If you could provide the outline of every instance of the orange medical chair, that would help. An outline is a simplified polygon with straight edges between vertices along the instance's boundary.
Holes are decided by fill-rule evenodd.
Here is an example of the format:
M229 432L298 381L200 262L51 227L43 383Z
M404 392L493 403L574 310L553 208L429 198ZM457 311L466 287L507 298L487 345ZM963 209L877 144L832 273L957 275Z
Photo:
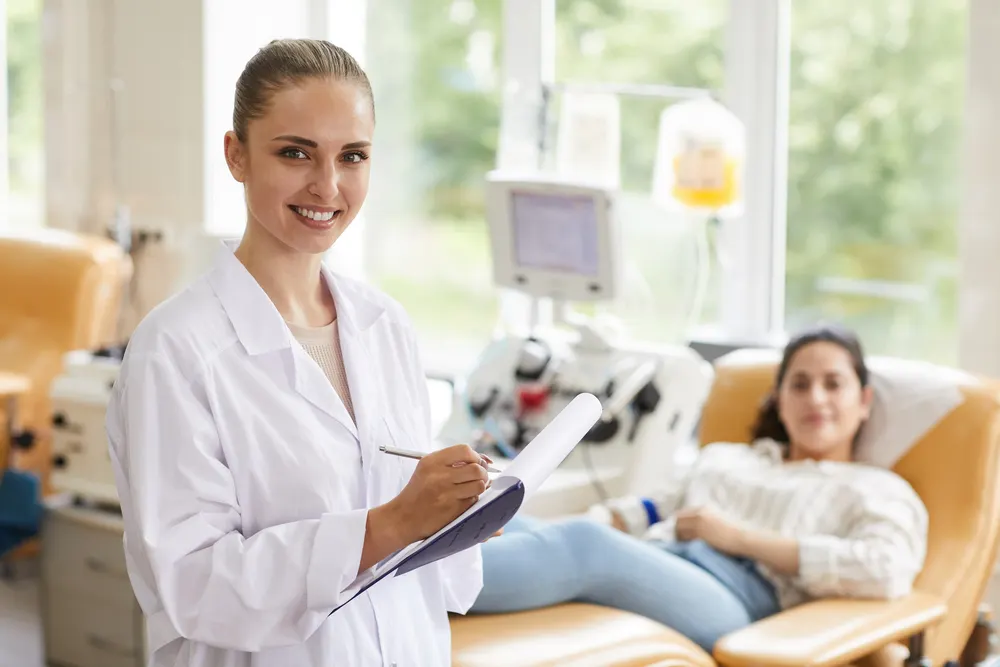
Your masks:
M73 350L98 348L116 343L119 308L124 290L131 273L131 262L121 247L108 239L52 229L33 229L24 231L0 230L0 372L8 378L20 376L30 387L16 398L17 424L20 430L13 455L0 458L0 471L12 460L14 467L35 472L47 491L50 467L49 432L51 413L49 395L50 385L63 369L63 355ZM11 445L5 429L0 435L0 452L7 452ZM7 424L7 406L5 402L0 408L0 424Z

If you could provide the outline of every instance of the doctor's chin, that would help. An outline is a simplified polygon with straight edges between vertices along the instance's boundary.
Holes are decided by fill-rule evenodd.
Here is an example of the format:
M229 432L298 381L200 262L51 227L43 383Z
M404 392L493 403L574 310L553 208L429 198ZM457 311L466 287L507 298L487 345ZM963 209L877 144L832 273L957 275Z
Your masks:
M765 0L659 4L622 0L294 0L290 3L70 3L0 0L0 103L0 545L0 667L1000 667L1000 261L1000 78L1000 6L988 0L820 4Z

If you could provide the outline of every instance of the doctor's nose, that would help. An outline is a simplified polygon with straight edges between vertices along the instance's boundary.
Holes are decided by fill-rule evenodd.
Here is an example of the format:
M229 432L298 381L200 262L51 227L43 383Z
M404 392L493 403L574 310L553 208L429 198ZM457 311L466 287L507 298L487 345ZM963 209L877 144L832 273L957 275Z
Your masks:
M325 202L331 202L338 196L339 192L340 173L335 165L327 165L319 168L315 171L313 179L309 189L310 193Z

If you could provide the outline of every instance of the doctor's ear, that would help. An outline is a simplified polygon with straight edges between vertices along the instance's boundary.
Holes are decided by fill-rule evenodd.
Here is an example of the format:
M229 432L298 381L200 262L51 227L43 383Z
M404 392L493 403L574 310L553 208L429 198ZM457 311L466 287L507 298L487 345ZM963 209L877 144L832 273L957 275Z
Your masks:
M224 141L224 146L226 161L232 175L236 181L242 183L244 182L245 164L247 156L247 152L244 145L233 131L228 131L225 136Z

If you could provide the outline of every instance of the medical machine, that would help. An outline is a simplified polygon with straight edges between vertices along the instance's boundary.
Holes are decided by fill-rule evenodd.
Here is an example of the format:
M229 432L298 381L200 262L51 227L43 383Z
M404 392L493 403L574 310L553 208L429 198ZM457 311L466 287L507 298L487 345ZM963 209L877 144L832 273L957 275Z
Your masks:
M120 369L122 350L117 347L93 351L75 351L64 356L64 372L54 380L50 392L52 407L52 440L51 445L52 463L51 484L58 490L99 504L118 505L118 500L105 427L105 414L114 384Z
M514 457L577 393L590 392L602 400L604 414L548 482L550 503L538 497L530 509L538 515L577 512L607 496L657 488L671 472L678 448L691 441L698 415L712 380L711 366L688 347L647 345L628 340L612 322L574 312L571 303L592 309L621 295L623 265L615 191L538 175L523 176L492 173L487 178L487 212L495 283L528 298L531 322L523 331L505 333L486 345L470 373L456 382L452 414L437 436L443 445L464 441L501 462Z

